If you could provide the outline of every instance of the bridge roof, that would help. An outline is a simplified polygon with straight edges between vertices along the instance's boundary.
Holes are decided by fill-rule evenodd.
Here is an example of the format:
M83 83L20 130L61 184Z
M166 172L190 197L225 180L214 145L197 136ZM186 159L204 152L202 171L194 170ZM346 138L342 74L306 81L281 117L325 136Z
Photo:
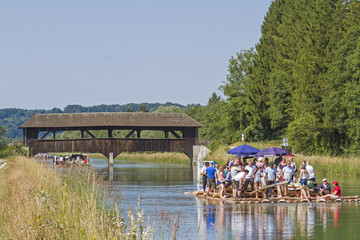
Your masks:
M107 112L105 113L78 113L56 114L38 114L33 117L21 125L19 128L41 128L84 127L202 127L202 125L185 114L179 113L122 113L111 113Z

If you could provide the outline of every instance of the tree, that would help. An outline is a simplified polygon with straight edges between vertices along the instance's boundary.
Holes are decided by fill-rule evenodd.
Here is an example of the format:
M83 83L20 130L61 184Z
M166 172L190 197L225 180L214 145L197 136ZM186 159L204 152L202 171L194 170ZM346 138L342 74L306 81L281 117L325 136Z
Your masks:
M6 142L7 142L5 137L6 131L6 129L4 127L0 125L0 149L2 149L5 145L6 147Z
M224 107L226 125L229 133L229 141L236 141L240 139L241 134L247 132L249 125L250 113L248 112L249 98L247 95L246 87L247 87L252 66L253 63L254 49L241 51L229 60L228 73L226 77L226 80L220 88L224 94L226 98L226 104Z
M137 111L138 112L149 112L149 111L146 105L144 104L140 105L140 106Z
M128 106L125 112L133 112L133 110L129 107Z
M169 106L163 107L165 106L159 106L157 110L156 109L155 113L181 113L182 111L180 107L176 106Z

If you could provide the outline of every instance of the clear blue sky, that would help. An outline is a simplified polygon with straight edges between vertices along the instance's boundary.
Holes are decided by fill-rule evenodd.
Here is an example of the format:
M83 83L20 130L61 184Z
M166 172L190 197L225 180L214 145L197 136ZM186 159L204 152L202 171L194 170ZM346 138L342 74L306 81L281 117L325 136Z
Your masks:
M107 0L48 1L44 0L21 1L13 0L0 2L0 108L12 107L33 109L58 107L62 108L69 104L80 104L86 106L105 104L117 104L151 102L174 102L182 104L200 103L205 105L212 92L220 93L217 89L226 78L228 59L242 49L248 49L255 46L260 37L261 24L272 0L237 0L225 1L193 0L171 1L167 0L133 1Z

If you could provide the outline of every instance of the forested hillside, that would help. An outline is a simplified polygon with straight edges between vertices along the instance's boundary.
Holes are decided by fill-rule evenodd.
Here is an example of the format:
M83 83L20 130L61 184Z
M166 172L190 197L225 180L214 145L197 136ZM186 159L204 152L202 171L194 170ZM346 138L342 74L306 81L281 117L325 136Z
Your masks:
M287 136L296 151L311 154L327 154L358 153L360 149L360 84L360 2L353 0L346 1L326 0L275 0L271 5L264 20L261 31L262 35L255 49L243 50L230 59L227 79L221 87L225 97L225 122L230 134L229 141L239 140L241 132L246 134L248 140L278 139L283 136Z

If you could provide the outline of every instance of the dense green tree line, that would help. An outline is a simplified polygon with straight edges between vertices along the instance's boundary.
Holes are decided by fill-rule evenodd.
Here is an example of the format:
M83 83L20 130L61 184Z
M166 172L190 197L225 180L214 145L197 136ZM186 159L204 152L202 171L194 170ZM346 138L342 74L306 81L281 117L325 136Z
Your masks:
M355 153L360 150L360 122L359 118L360 90L359 82L360 74L360 2L353 0L342 1L336 0L300 0L296 1L286 0L274 0L271 5L262 25L260 40L255 49L241 51L234 57L230 59L227 79L221 87L226 100L224 117L229 133L233 133L227 141L235 141L240 139L240 133L245 133L247 140L277 139L284 136L289 138L294 148L297 152L328 154Z

